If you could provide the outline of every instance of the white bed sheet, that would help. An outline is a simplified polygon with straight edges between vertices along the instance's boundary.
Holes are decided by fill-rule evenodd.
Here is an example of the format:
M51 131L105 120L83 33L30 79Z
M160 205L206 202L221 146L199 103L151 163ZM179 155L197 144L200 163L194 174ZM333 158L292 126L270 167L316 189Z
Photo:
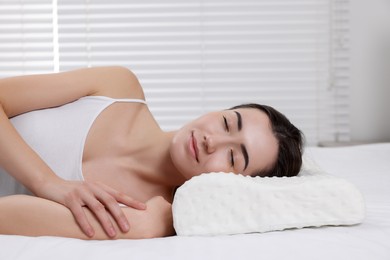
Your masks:
M299 229L258 234L247 234L227 236L207 237L174 237L140 240L92 241L85 241L74 239L47 237L33 238L29 237L0 235L0 259L105 259L237 259L297 259L301 260L312 259L326 260L333 259L343 259L365 260L369 259L390 260L390 143L369 145L335 148L307 148L306 153L328 172L346 179L355 184L362 192L366 202L366 218L362 224L348 227L327 227Z

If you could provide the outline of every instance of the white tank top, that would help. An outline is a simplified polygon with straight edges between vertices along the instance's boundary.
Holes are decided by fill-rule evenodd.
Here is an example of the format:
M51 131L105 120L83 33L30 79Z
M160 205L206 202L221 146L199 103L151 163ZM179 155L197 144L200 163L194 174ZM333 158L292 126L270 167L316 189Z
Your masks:
M73 102L54 108L38 110L19 115L11 119L12 123L23 138L40 156L59 177L68 180L83 180L82 167L82 159L85 142L89 131L94 121L103 110L115 102L130 102L147 104L144 100L136 99L116 99L100 96L87 96L79 99ZM8 195L18 193L30 193L22 185L17 183L5 170L0 167L0 196Z

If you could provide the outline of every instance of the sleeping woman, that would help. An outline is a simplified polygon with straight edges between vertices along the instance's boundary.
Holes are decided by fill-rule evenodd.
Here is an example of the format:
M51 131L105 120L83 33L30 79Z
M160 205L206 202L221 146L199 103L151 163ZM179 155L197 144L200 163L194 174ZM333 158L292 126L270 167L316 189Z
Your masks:
M171 206L175 189L194 176L208 172L233 172L238 174L254 176L294 176L299 172L302 162L302 134L285 116L269 106L253 104L242 105L225 110L208 113L193 121L176 131L164 132L159 126L146 105L143 90L135 75L124 67L97 67L51 74L22 76L0 79L0 196L0 227L0 234L10 234L34 236L46 235L90 239L141 238L169 236L174 234ZM12 195L16 191L33 195Z

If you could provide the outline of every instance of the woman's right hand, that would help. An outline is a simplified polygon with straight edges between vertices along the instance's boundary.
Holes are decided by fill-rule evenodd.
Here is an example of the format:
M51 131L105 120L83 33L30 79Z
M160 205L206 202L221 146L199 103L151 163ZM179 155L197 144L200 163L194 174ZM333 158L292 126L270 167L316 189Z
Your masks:
M129 231L130 225L121 208L117 203L121 203L129 207L140 210L146 210L146 204L138 201L108 186L101 183L95 183L83 181L70 181L60 180L55 183L47 183L40 190L38 196L55 201L69 208L82 231L89 237L93 237L95 232L88 220L82 207L87 207L96 217L108 236L112 238L116 237L116 232L112 222L110 219L110 214L116 222L121 231L125 233Z

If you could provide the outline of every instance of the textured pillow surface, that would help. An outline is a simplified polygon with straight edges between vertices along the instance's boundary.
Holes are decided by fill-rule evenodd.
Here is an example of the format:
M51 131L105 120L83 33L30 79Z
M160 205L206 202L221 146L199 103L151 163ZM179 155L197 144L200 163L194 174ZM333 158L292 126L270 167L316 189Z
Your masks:
M246 177L231 173L209 173L194 177L177 189L173 203L173 211L174 227L178 235L219 235L273 231L293 228L314 227L328 225L349 225L361 223L364 217L364 202L361 194L354 185L343 179L325 173L314 164L305 159L303 168L298 176L277 178Z

